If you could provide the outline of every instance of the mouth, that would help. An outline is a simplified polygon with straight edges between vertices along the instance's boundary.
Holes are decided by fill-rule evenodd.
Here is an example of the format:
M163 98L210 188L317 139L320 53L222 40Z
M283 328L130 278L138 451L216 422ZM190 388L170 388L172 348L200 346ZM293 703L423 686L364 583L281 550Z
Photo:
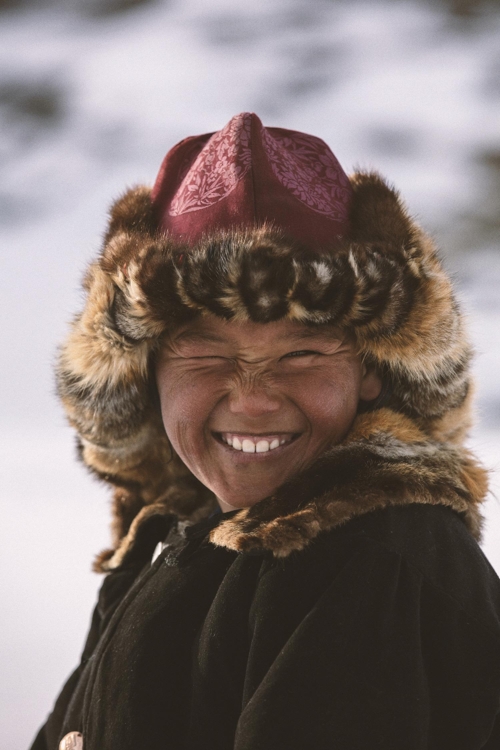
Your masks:
M233 451L250 454L254 453L259 454L268 454L285 447L294 442L302 433L279 433L262 435L242 433L222 432L213 432L212 434L218 442L226 446Z

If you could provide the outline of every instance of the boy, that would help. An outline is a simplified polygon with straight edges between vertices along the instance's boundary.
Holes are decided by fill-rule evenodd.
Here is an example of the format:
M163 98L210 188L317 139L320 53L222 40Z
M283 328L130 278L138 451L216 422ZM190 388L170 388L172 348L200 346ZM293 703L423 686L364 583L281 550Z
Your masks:
M58 390L79 438L82 459L90 469L114 487L114 546L99 556L96 567L106 574L81 663L66 685L32 749L139 750L255 750L296 749L473 750L500 748L500 584L478 545L481 524L480 505L487 491L486 473L462 444L469 425L471 352L453 290L430 241L408 216L397 195L378 175L358 173L348 179L327 145L311 135L263 126L255 114L242 113L218 133L185 139L167 154L153 189L133 188L114 205L102 255L86 277L87 302L60 354Z

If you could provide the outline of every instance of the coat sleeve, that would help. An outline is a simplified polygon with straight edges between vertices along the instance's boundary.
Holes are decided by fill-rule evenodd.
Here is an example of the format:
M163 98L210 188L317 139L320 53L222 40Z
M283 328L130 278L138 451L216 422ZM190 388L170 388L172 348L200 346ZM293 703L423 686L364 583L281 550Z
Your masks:
M369 543L352 557L293 632L245 704L236 729L235 750L269 750L273 748L329 750L442 750L447 747L456 750L489 750L498 746L500 695L500 633L492 616L491 625L463 610L463 605L432 583L397 552ZM249 655L263 650L254 642Z
M142 567L136 564L117 569L106 576L99 591L98 600L93 613L89 630L79 664L67 680L55 702L53 709L31 745L30 750L53 750L57 745L57 738L64 720L67 709L87 663L91 657L96 647L108 621L118 605L132 585Z

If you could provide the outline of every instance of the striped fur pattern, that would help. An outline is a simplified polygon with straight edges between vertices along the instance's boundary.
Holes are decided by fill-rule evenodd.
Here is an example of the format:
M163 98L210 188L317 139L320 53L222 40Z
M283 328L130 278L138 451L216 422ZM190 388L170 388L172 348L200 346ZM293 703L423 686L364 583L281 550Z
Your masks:
M300 539L310 539L320 530L345 521L364 505L360 498L371 496L375 508L386 502L435 501L446 485L446 503L463 510L470 487L486 484L462 478L474 465L461 446L470 423L471 383L469 369L471 350L451 284L432 243L410 217L396 192L375 173L357 173L350 178L354 191L350 236L334 249L312 252L269 226L209 235L189 248L158 231L148 187L130 189L113 207L101 255L90 267L85 280L86 303L60 352L57 373L58 390L72 425L77 429L82 460L94 472L116 488L113 550L130 542L131 529L151 505L195 520L214 507L215 499L190 473L173 451L161 425L151 367L165 331L207 312L229 319L268 323L285 317L312 325L331 324L350 330L364 359L380 371L386 386L385 408L357 418L382 419L385 429L374 428L361 449L351 433L345 446L331 448L332 467L323 473L333 481L347 455L364 456L360 463L374 469L374 455L388 467L399 466L408 483L388 499L381 488L378 499L366 489L376 484L367 478L364 492L355 489L347 506L347 484L342 484L342 496L325 491L312 503L318 518L311 521L311 507L297 526ZM277 511L285 502L286 488L284 493L228 520L214 532L214 541L243 549L242 534L255 538L255 520L271 506ZM394 463L405 441L393 433L395 425L411 424L419 435L406 458ZM424 492L440 461L447 479ZM98 564L102 567L117 564L117 552L108 552ZM469 525L478 534L477 510ZM476 510L478 496L470 494L470 504ZM279 555L279 543L270 547ZM298 541L283 548L297 548Z
M474 538L480 539L482 518L479 507L487 490L487 474L468 452L446 443L428 439L408 418L384 408L376 412L358 416L348 437L342 444L333 446L311 467L278 490L276 494L224 521L210 533L213 544L238 551L265 550L278 557L284 557L303 548L322 531L327 531L343 524L355 517L391 505L403 505L413 503L446 505L459 512Z

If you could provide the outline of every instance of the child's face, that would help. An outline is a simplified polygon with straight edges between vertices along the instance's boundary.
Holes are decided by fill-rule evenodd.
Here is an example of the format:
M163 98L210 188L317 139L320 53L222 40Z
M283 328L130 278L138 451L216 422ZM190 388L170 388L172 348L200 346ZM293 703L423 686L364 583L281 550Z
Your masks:
M172 445L185 464L200 481L215 493L224 511L254 505L310 464L330 445L338 443L345 437L355 417L359 399L371 400L380 394L381 382L375 373L366 371L350 339L328 326L312 327L289 321L262 324L250 322L228 322L209 315L176 330L166 343L158 359L156 376L165 428Z

